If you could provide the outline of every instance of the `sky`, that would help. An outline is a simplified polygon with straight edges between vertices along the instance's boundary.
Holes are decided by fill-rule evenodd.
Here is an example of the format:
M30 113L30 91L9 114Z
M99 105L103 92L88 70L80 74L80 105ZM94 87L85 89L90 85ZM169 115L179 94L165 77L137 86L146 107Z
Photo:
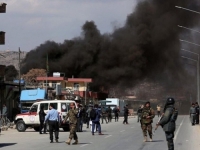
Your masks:
M81 34L81 28L83 24L87 21L94 21L101 33L112 33L115 26L120 27L124 25L126 18L134 9L137 3L137 0L0 0L0 3L3 2L7 4L6 13L0 13L0 31L6 32L5 45L0 45L0 51L10 50L13 51L17 51L20 46L21 51L29 51L34 49L41 44L48 40L54 41L58 43L63 43L64 40L68 39L68 40L78 36Z

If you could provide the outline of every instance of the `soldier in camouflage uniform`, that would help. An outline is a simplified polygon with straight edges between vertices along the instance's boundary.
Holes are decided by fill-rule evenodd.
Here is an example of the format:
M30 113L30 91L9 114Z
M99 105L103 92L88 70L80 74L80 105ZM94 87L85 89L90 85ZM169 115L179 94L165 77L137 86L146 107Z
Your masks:
M75 104L73 103L71 103L70 106L71 109L70 109L65 118L63 121L64 124L67 120L69 117L70 132L69 138L66 142L69 146L70 144L72 139L74 138L75 142L72 144L78 144L78 137L76 133L77 119L78 109L75 108Z
M146 102L143 108L141 116L141 127L143 131L144 141L145 143L147 140L147 130L150 138L150 141L152 141L152 125L153 119L155 116L154 110L150 107L150 102Z

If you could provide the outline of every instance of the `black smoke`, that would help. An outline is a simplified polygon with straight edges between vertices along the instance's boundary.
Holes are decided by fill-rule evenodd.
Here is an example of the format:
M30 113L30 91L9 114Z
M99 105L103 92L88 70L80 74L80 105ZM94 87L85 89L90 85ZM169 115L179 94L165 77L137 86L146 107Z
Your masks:
M200 7L198 0L146 0L139 0L138 4L131 14L128 15L124 26L117 29L112 33L101 34L97 27L93 21L86 21L82 28L81 36L75 38L70 40L66 40L62 43L57 43L53 41L47 41L29 52L23 62L22 71L23 73L27 73L31 68L41 68L46 69L46 58L48 53L48 55L50 74L53 72L65 72L66 77L72 77L93 78L93 86L96 87L102 86L109 87L116 85L122 85L126 87L131 87L135 85L140 81L145 80L160 82L171 88L183 85L183 82L188 76L181 67L180 59L180 45L179 36L184 35L184 31L179 29L176 25L180 24L192 28L197 26L199 22L199 16L177 8L174 6L180 6L198 11L200 11Z

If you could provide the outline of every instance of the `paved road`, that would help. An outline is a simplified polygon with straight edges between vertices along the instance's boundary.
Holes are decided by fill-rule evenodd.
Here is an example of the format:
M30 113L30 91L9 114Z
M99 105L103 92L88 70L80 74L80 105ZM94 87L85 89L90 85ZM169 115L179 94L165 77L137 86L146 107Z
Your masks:
M119 122L114 122L107 124L102 124L102 131L105 135L97 135L92 136L89 130L85 128L86 126L84 125L84 132L78 132L79 141L79 145L66 145L64 141L68 139L69 132L60 132L60 136L59 143L49 143L49 134L43 134L41 135L33 130L29 128L26 132L20 133L14 129L10 129L7 131L2 131L0 138L0 146L1 150L45 150L43 149L52 150L57 150L55 149L64 150L70 150L83 149L92 150L96 149L101 150L167 150L167 144L165 140L165 135L161 128L158 129L153 137L153 142L143 142L143 138L141 129L139 123L137 123L136 118L129 118L129 125L122 125L123 118L120 118ZM200 126L191 126L188 116L179 116L177 122L177 128L174 141L175 141L175 150L199 150L200 144ZM159 119L155 116L154 123L155 127L155 122Z

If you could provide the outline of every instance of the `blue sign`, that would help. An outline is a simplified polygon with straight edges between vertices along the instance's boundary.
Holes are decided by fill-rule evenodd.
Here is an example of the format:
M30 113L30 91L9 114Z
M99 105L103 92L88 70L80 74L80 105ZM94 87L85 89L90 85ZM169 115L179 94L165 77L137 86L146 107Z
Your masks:
M13 80L13 83L19 83L19 80ZM24 80L20 80L20 83L23 84L26 82Z

